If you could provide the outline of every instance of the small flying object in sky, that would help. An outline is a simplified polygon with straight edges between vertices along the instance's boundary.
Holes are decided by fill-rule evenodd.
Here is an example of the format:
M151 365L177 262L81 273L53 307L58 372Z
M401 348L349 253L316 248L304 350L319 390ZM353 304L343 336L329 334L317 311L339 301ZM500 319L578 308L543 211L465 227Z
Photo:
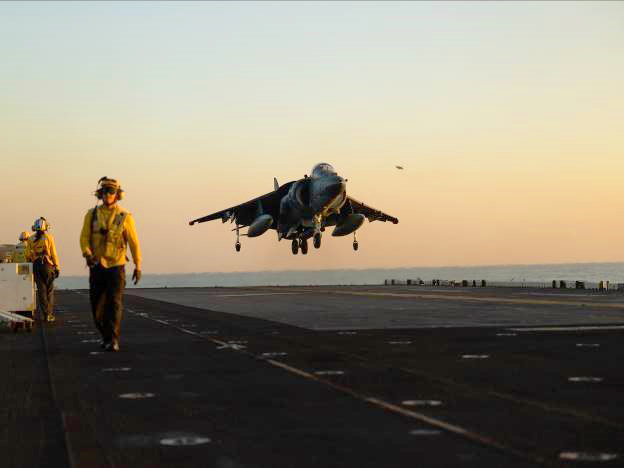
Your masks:
M338 175L332 166L326 163L319 163L313 168L311 176L281 185L274 178L274 191L243 203L191 221L189 225L219 219L236 223L236 236L235 251L241 251L240 236L258 237L270 229L276 230L278 240L287 239L292 241L292 253L296 255L300 251L305 255L308 251L308 239L312 237L314 248L320 248L322 233L326 227L335 226L331 236L354 235L353 249L358 251L358 243L355 236L355 232L365 220L398 223L398 219L352 198L346 194L346 180ZM248 227L246 234L240 234L239 229Z
M404 168L403 166L397 165L395 167L400 170L403 170Z

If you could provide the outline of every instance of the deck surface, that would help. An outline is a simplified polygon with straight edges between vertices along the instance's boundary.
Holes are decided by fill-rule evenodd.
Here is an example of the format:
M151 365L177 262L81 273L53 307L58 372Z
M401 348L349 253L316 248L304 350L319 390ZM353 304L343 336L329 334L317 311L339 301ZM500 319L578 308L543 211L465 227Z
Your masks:
M192 288L127 290L121 353L101 352L91 318L86 290L58 292L57 324L36 325L32 334L0 329L1 364L6 378L0 380L0 467L62 466L85 467L456 467L624 466L624 295L580 291L480 288L366 287L329 287Z

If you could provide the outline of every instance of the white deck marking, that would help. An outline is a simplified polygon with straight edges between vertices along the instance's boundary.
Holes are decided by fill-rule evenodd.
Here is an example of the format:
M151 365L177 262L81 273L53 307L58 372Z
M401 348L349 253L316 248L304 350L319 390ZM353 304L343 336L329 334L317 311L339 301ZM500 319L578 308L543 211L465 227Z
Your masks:
M559 458L563 460L569 460L589 462L606 462L611 461L618 458L618 454L612 453L600 453L578 452L560 452Z
M597 325L595 326L564 326L542 327L520 328L511 328L508 330L524 332L525 331L564 331L562 332L571 331L599 331L620 330L624 329L624 325L613 325L611 326L607 325L603 326Z
M251 293L229 294L223 294L215 295L215 297L240 297L257 296L261 296L284 295L298 295L303 294L305 293L297 292L285 292L281 293Z
M319 375L344 375L344 371L338 370L322 370L320 371L315 371L314 374Z
M288 353L284 352L265 352L260 355L260 356L265 358L280 357L287 356Z
M401 403L401 404L405 406L441 406L442 402L438 400L406 400Z
M164 438L160 440L160 445L171 446L192 446L204 444L212 442L210 438L200 437L196 437L182 436L184 437Z
M145 392L147 393L129 393L121 394L120 393L119 398L126 399L146 399L155 397L154 393Z
M600 377L586 376L579 376L577 377L570 377L567 379L571 382L590 382L595 383L604 381L602 380L604 379Z

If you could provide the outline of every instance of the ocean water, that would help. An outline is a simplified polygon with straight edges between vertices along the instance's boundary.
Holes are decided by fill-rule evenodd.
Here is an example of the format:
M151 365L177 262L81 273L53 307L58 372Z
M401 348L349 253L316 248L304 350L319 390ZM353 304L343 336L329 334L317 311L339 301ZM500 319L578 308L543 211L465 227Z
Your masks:
M370 285L383 284L386 279L393 279L401 281L421 279L426 282L435 279L454 281L471 280L516 284L529 283L549 283L554 280L597 282L606 280L612 284L624 283L624 262L612 263L549 264L537 265L510 265L455 267L421 267L386 269L344 269L300 271L268 271L215 273L145 274L138 286L143 288L184 287L222 287L312 285ZM57 289L88 289L88 278L84 276L61 276L56 282ZM127 287L133 288L128 276Z

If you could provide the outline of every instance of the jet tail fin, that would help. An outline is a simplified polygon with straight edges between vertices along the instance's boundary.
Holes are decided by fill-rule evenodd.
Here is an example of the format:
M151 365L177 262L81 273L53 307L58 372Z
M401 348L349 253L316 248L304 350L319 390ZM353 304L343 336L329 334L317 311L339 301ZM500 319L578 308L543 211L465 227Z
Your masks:
M276 178L274 178L274 189L276 192L279 188L279 184Z

